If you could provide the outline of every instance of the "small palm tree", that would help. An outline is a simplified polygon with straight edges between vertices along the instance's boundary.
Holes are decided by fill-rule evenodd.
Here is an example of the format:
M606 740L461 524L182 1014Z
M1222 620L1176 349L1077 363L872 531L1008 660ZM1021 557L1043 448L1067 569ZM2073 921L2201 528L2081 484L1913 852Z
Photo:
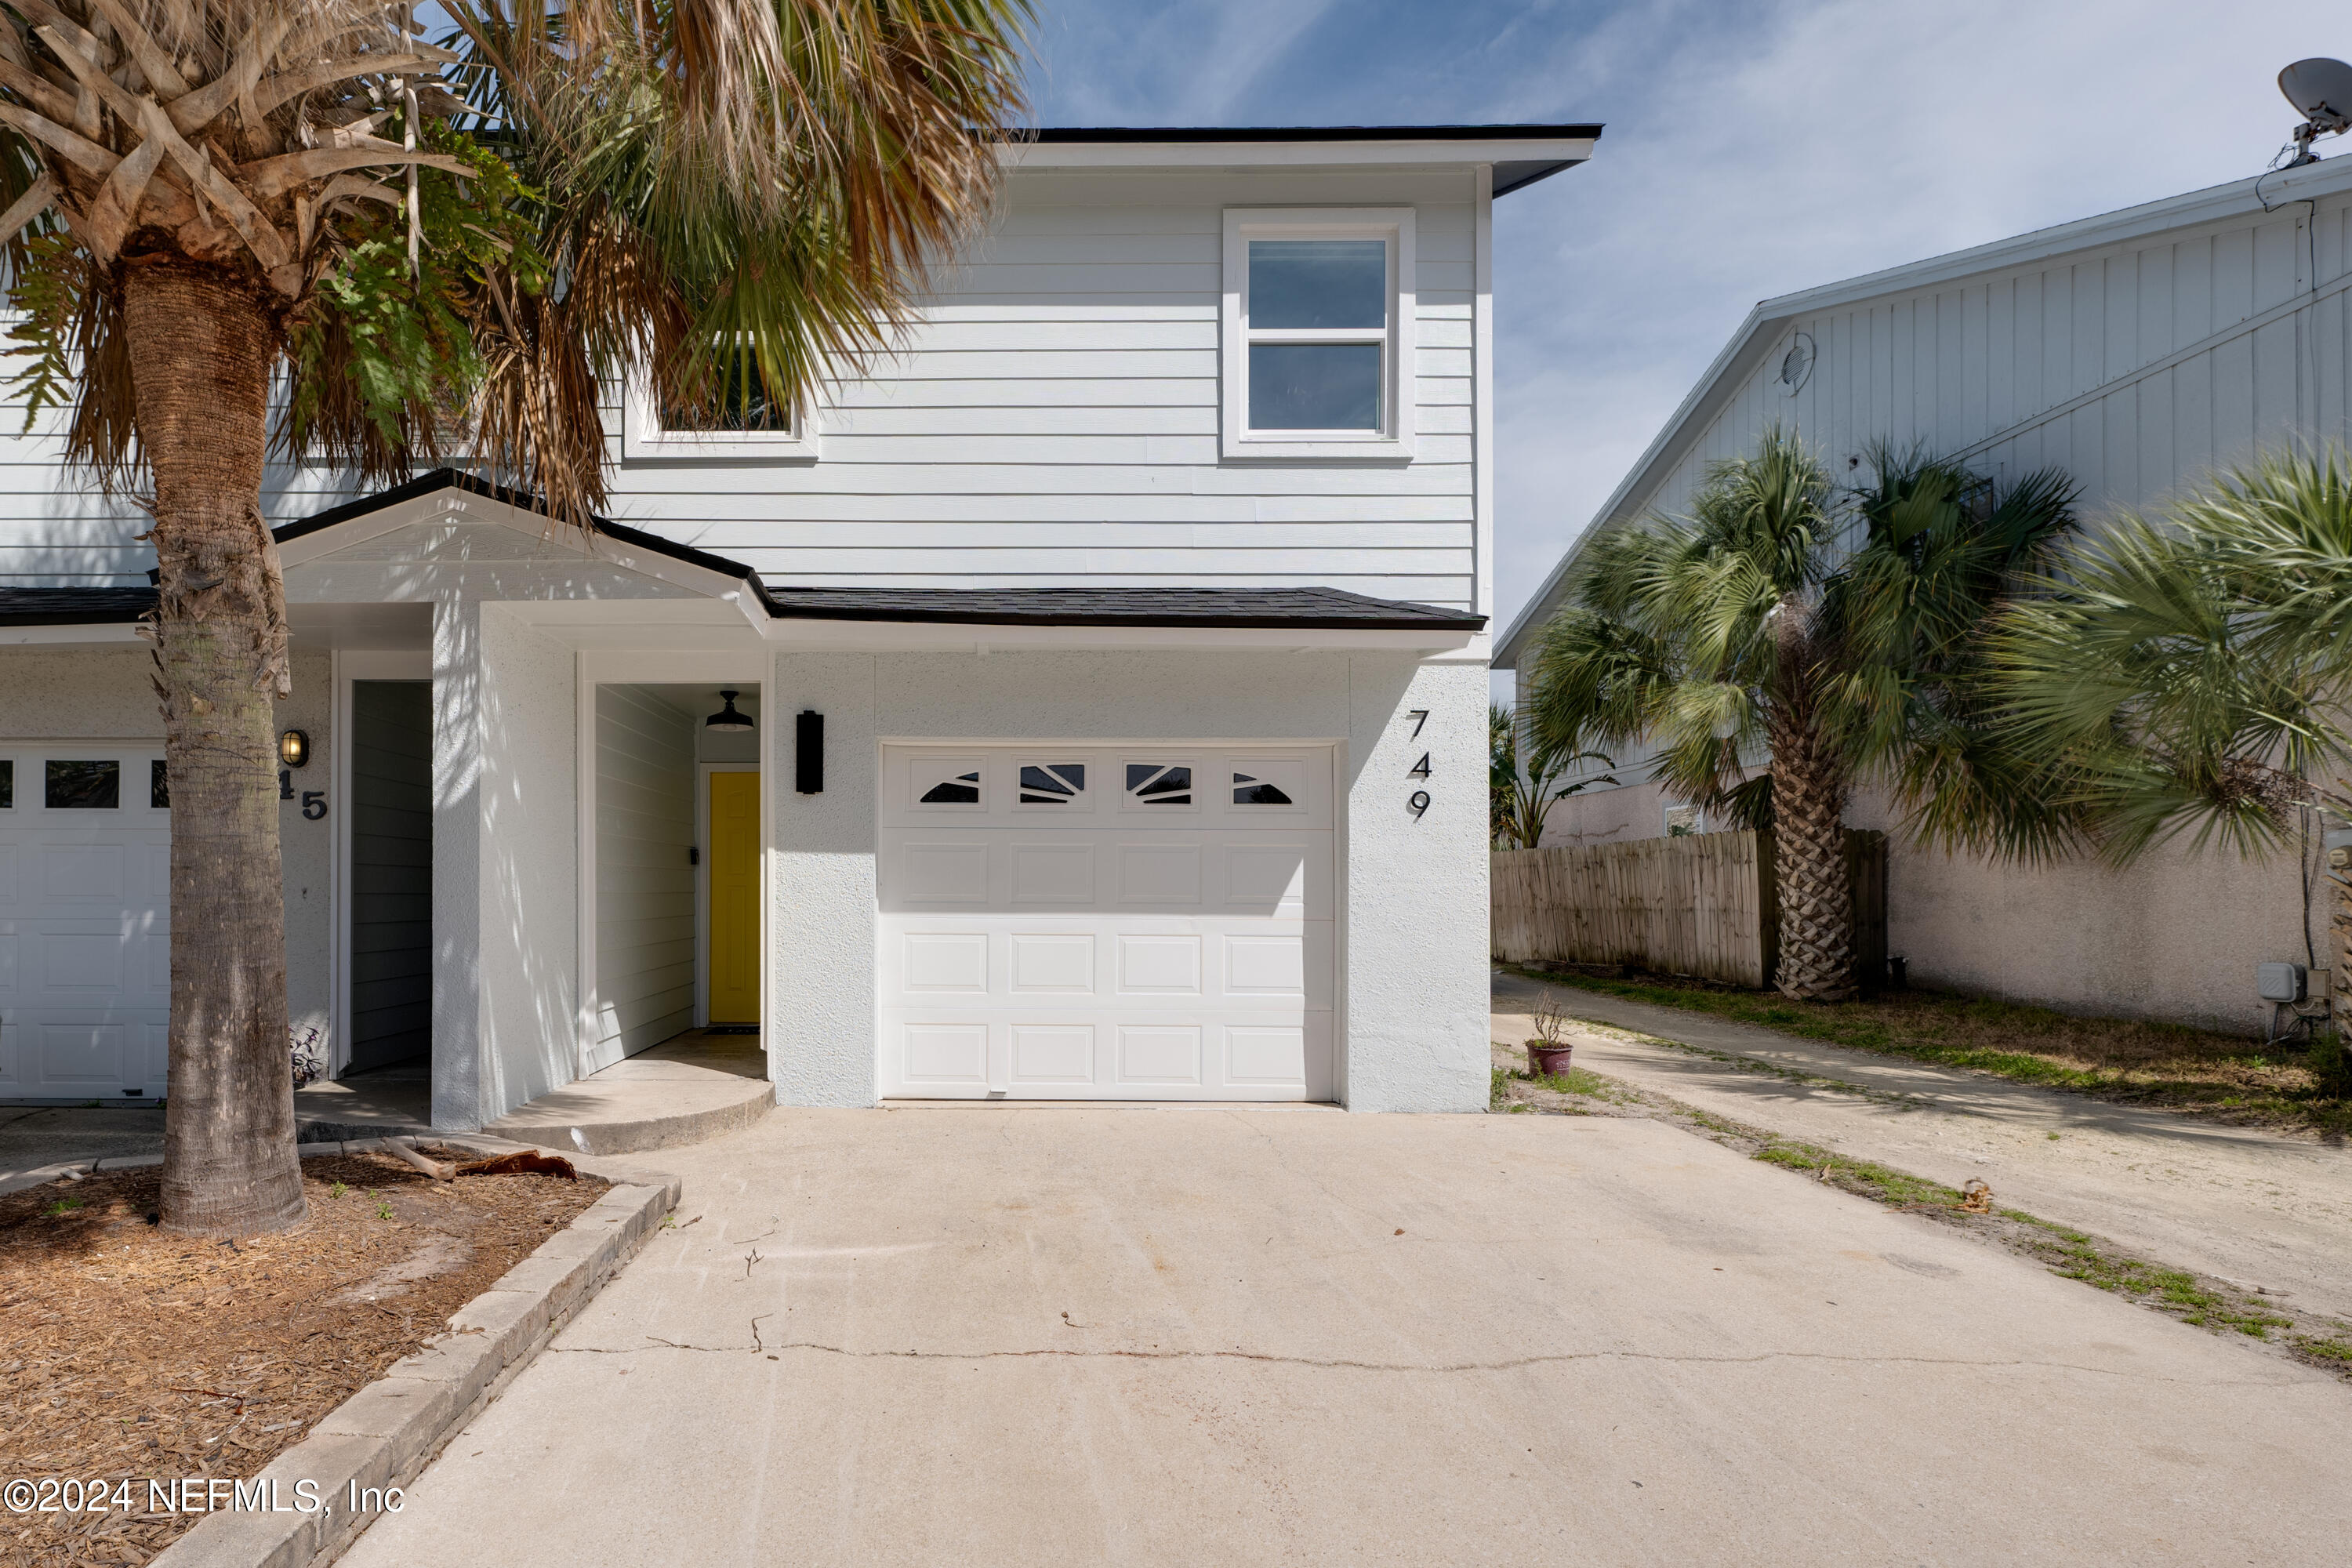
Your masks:
M1842 497L1817 458L1791 435L1769 429L1753 455L1713 464L1686 519L1658 518L1596 542L1572 605L1548 627L1538 649L1529 707L1537 732L1557 746L1581 740L1613 747L1646 741L1656 752L1653 773L1678 798L1721 808L1773 834L1780 912L1779 988L1795 999L1829 1000L1850 994L1853 984L1853 908L1844 861L1843 809L1853 781L1864 774L1887 778L1917 831L1955 839L2032 836L1992 784L2021 771L1987 740L1981 632L1990 613L2072 523L2070 485L2038 474L2003 494L1958 466L1881 450L1872 489ZM1977 816L1961 802L1969 795L1990 804ZM1760 751L1769 758L1759 773L1746 761Z
M1836 627L1839 658L1826 683L1836 725L1852 737L1857 768L1885 784L1913 837L1933 847L1990 853L2016 862L2040 862L2084 848L2090 833L2066 769L2044 749L2015 745L2000 717L2005 690L1990 649L2000 608L2032 597L2060 549L2075 535L2077 484L2061 469L2032 471L2005 489L1956 462L1881 445L1869 454L1874 480L1849 496L1864 536L1827 585L1826 619Z
M2130 516L2067 555L2048 596L2016 605L2007 616L1994 657L2006 676L2014 743L2063 757L2073 773L2073 802L2097 828L2105 856L2120 864L2173 840L2259 856L2285 846L2313 815L2343 826L2352 816L2352 464L2333 446L2321 452L2273 452L2210 480L2152 517ZM2352 1015L2352 873L2332 852L2326 875L2334 889L2329 960L2337 1019Z
M1604 767L1613 765L1609 756L1595 751L1567 752L1538 743L1532 735L1521 736L1522 727L1510 709L1489 702L1490 769L1490 842L1496 849L1534 848L1539 845L1550 805L1592 787L1616 784L1614 776L1603 774L1560 785L1559 780L1580 763L1594 762Z
M1018 107L1016 32L1024 0L699 0L687 5L442 0L450 37L428 43L406 5L373 0L0 0L0 204L29 413L68 402L68 456L102 480L142 492L161 575L152 637L173 795L170 1079L162 1220L175 1230L222 1235L286 1227L304 1214L290 1105L272 700L291 689L283 587L258 500L265 456L335 460L374 480L462 453L546 497L558 517L586 526L604 494L600 389L639 365L669 405L795 396L824 363L853 367L905 315L930 256L950 252L985 211L998 174L993 132Z

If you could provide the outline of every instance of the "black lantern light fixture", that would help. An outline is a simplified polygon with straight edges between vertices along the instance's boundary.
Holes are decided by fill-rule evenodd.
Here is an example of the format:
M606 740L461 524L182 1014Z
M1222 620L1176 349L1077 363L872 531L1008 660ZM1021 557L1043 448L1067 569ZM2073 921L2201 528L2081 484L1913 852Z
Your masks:
M289 728L279 735L278 749L281 763L288 768L300 768L306 765L310 756L310 742L306 731L298 728Z
M735 700L740 693L734 689L722 689L719 693L723 700L722 710L708 717L705 721L708 731L727 733L752 731L755 727L753 719L738 711L735 707Z

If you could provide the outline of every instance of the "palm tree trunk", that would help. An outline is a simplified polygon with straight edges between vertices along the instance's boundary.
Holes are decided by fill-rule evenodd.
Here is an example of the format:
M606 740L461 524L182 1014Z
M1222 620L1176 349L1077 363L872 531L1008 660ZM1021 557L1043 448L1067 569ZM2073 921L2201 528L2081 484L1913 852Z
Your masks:
M258 282L231 269L165 256L126 264L123 305L139 428L155 485L153 537L161 570L154 681L162 701L172 811L170 1076L161 1205L163 1226L191 1235L238 1235L286 1229L307 1217L293 1128L273 704L287 674L282 590L259 506L269 380L281 336Z
M1780 914L1777 988L1794 1000L1842 1001L1853 994L1853 900L1845 866L1843 816L1847 784L1840 760L1804 712L1787 715L1770 727L1774 849Z

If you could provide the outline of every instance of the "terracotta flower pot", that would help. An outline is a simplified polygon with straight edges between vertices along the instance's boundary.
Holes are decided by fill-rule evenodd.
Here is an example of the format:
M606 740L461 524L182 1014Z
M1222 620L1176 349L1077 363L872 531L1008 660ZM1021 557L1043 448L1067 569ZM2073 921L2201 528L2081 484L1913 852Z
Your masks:
M1528 1040L1526 1044L1531 1072L1538 1078L1547 1078L1564 1074L1569 1070L1573 1047L1569 1044L1553 1045L1538 1040Z

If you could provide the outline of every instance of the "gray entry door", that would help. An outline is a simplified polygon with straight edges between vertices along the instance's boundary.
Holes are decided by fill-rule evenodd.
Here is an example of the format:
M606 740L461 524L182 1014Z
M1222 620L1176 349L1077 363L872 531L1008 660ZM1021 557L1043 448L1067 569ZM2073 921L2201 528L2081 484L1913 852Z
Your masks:
M425 681L354 681L352 705L351 903L351 1047L347 1072L358 1072L429 1056L431 991L431 686Z

